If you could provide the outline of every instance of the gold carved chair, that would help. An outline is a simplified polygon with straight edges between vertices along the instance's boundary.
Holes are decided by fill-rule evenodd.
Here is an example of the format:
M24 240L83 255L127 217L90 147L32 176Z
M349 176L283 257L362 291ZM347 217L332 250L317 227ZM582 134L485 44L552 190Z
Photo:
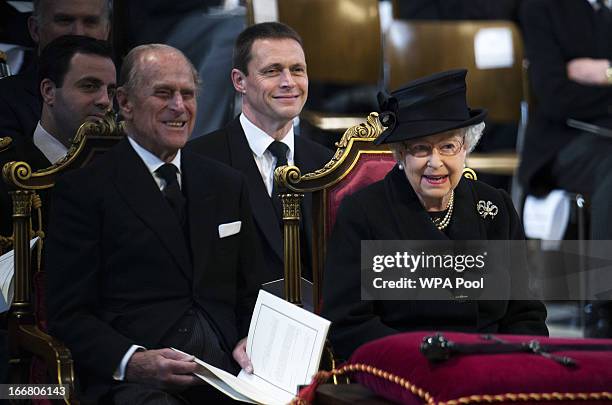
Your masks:
M101 123L85 123L79 129L66 156L60 161L45 169L35 171L25 162L7 162L2 169L3 179L7 185L13 202L13 234L3 240L14 248L14 299L8 314L9 364L9 378L12 383L42 383L63 384L66 388L65 403L78 403L74 397L75 389L75 379L70 351L58 340L47 334L44 297L44 270L41 265L42 251L44 244L46 219L42 216L47 214L49 210L42 210L44 204L48 204L50 192L58 176L70 170L85 166L111 147L123 137L123 127L115 124L114 114L109 113ZM40 238L33 253L30 248L30 240L36 237Z
M351 194L365 186L382 179L395 163L392 153L385 145L377 146L372 142L385 130L378 118L378 113L369 113L366 122L347 128L340 141L336 142L337 150L333 157L323 168L311 173L302 173L298 167L286 166L278 168L275 173L275 180L280 190L286 190L281 196L283 207L284 235L285 279L290 281L285 284L285 296L288 301L300 304L302 299L299 284L301 272L299 256L300 249L299 224L301 216L299 204L305 192L312 192L313 214L313 250L312 254L313 274L313 301L316 313L320 313L323 270L327 239L334 225L337 209L344 196Z
M410 81L436 72L458 68L468 68L467 83L467 96L469 105L485 107L488 111L488 122L504 124L511 123L524 124L523 104L526 98L524 82L523 61L523 42L521 34L516 24L510 21L416 21L394 20L385 36L385 57L389 70L387 81L388 89L392 91ZM518 166L518 157L515 151L508 152L472 153L468 158L467 164L476 171L497 174L512 175ZM497 66L493 63L488 66L476 63L477 46L475 45L477 38L481 50L494 45L500 46L499 37L510 41L511 59Z

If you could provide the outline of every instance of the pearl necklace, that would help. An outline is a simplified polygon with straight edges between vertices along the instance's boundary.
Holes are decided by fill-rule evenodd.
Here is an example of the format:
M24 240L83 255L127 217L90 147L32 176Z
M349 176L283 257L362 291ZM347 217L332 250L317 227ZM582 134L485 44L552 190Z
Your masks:
M445 229L449 224L452 216L454 204L454 189L451 193L449 201L446 208L447 212L445 216L441 219L437 218L432 220L435 226L441 231Z

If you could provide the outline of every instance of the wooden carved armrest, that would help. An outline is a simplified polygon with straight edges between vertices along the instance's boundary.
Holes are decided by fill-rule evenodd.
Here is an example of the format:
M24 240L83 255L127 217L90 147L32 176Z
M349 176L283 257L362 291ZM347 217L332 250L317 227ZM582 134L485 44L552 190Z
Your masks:
M21 349L38 356L43 359L47 365L50 374L52 378L52 383L64 385L67 389L66 403L73 404L77 403L74 398L75 388L75 384L73 366L73 362L70 351L63 343L44 332L34 325L19 325L17 329L17 340Z

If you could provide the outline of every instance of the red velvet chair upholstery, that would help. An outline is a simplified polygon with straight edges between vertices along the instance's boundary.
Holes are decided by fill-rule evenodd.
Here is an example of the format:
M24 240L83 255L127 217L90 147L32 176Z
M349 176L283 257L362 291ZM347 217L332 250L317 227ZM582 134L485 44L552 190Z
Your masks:
M377 146L373 142L385 129L379 121L377 113L371 113L365 122L347 129L340 141L336 143L337 149L331 161L315 172L302 174L296 166L286 166L276 170L275 179L280 189L285 188L290 191L283 197L284 211L285 277L293 282L286 283L286 299L296 303L296 291L300 274L299 245L299 202L303 193L312 192L313 216L313 249L312 256L314 286L313 291L313 301L315 305L315 312L319 312L323 269L326 247L326 242L335 221L336 211L343 197L352 193L369 184L382 179L395 163L391 152L385 145ZM297 302L301 298L298 291Z
M360 155L354 166L345 176L340 182L329 188L326 201L326 230L332 230L335 223L336 213L339 206L345 196L353 193L368 185L380 180L388 173L395 164L392 154L386 153L383 154L378 151L371 151Z
M59 341L46 333L47 329L45 304L45 274L40 265L45 233L40 207L43 203L38 195L42 191L48 193L55 183L56 178L67 171L87 165L98 156L106 151L123 137L123 127L115 125L114 114L109 113L101 123L86 123L79 128L66 157L51 167L33 172L27 162L9 162L2 168L3 179L11 192L13 203L13 233L11 238L15 255L14 299L8 314L9 363L9 378L11 383L64 384L69 392L65 399L67 403L79 403L74 396L75 385L72 358L69 350ZM32 255L29 245L32 238L37 236L41 238L37 247Z

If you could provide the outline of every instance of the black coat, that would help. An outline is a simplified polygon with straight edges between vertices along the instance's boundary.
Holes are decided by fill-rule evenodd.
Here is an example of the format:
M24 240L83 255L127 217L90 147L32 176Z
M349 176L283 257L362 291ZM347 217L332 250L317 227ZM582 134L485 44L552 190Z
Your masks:
M187 149L224 163L240 171L246 176L252 211L259 237L261 241L266 269L266 280L270 281L283 277L283 241L280 226L272 202L257 166L238 117L224 128L196 139L188 143ZM295 165L299 167L302 173L310 172L320 168L329 161L332 155L330 150L307 139L296 136L294 157ZM307 245L307 259L310 259L312 233L311 228L312 219L311 194L306 194L302 203L303 227L306 233L304 240ZM310 278L311 269L307 269L302 273L305 277Z
M394 167L384 179L344 198L339 208L336 222L328 245L323 292L323 316L332 321L330 336L335 352L346 358L363 343L398 332L414 330L452 330L472 332L531 334L548 334L544 322L546 314L543 304L537 301L362 301L360 294L360 241L365 240L501 240L524 239L521 224L508 195L481 182L462 179L455 190L455 202L453 215L448 229L448 236L436 228L410 185L403 172ZM500 209L494 219L480 217L476 210L478 200L490 201Z
M189 245L182 228L144 163L125 139L88 167L66 174L57 182L45 253L48 276L47 297L50 332L63 341L71 351L82 380L86 381L87 395L93 397L102 393L113 382L112 376L126 352L133 343L151 349L160 348L160 341L186 312L195 306L201 309L214 329L224 350L230 355L238 340L246 336L258 288L261 258L254 247L254 233L244 178L237 172L215 162L187 152L182 154L182 188L187 201ZM220 239L219 224L242 221L240 232Z
M587 0L526 0L521 11L521 23L525 37L526 56L530 62L529 69L530 84L535 102L530 105L530 114L519 172L521 183L533 189L551 182L544 178L537 178L540 170L550 163L559 151L577 136L583 136L580 131L566 126L566 119L572 118L612 128L612 86L595 86L579 84L568 79L566 71L566 63L576 58L602 58L612 60L612 27L607 27L608 35L601 32L601 24L596 23L594 10Z
M33 66L22 73L0 79L0 137L4 137L9 136L14 138L21 137L32 137L37 124L41 116L42 106L42 99L38 85L37 70L36 66Z

